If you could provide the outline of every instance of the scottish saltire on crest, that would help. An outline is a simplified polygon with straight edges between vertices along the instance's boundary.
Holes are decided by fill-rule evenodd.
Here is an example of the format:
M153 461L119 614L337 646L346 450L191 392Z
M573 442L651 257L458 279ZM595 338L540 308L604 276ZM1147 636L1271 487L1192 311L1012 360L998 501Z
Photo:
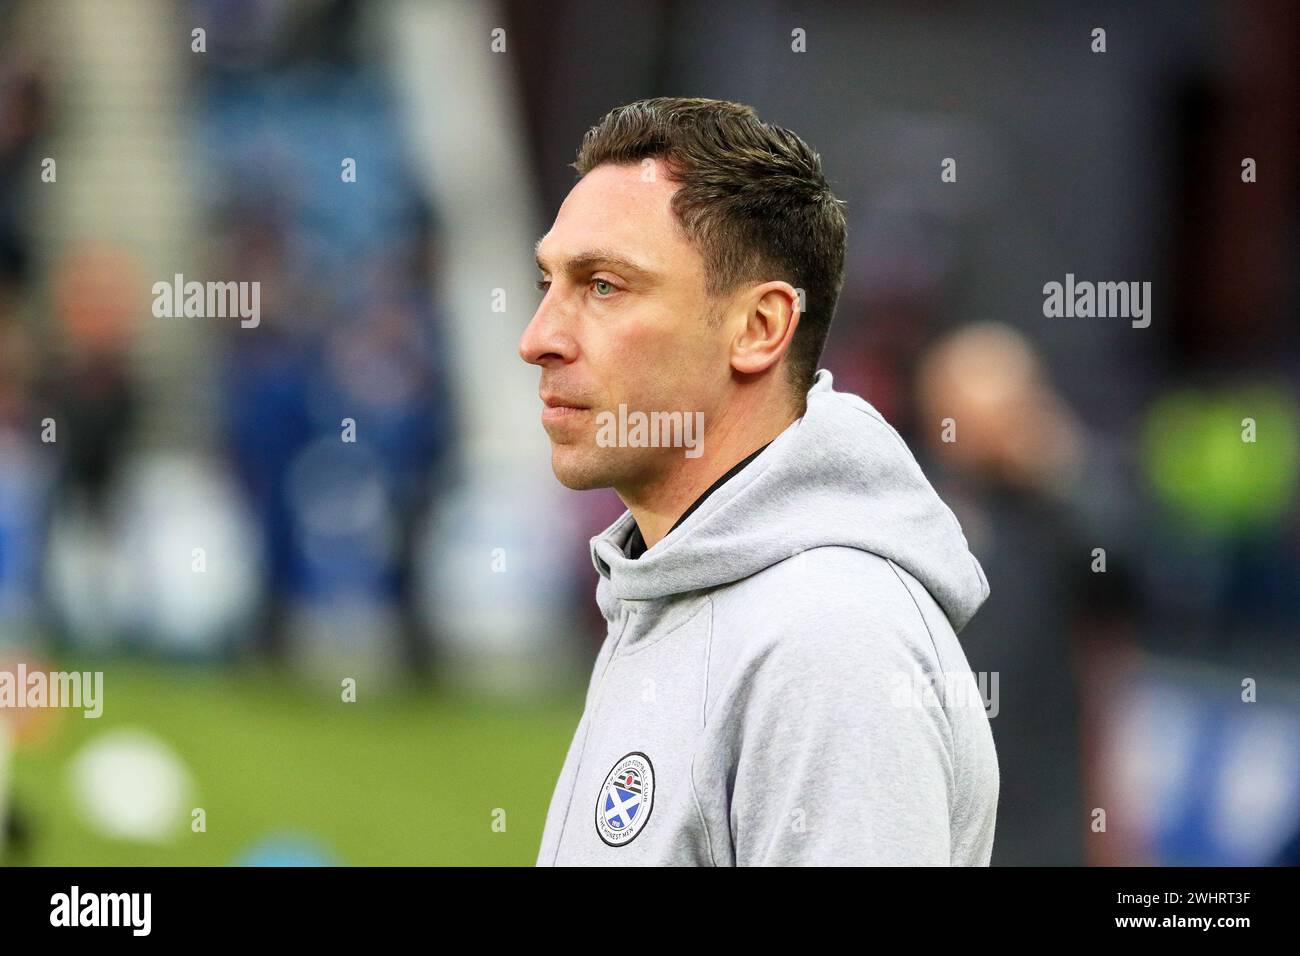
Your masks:
M598 834L607 845L618 847L628 844L644 829L651 815L654 793L654 772L650 759L644 753L632 752L620 759L606 776L596 803L595 823Z

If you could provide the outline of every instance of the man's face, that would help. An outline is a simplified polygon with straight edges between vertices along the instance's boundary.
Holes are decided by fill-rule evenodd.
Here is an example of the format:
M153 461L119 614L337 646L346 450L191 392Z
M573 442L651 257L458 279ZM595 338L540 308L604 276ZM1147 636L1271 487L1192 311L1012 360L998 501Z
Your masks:
M599 165L574 186L537 250L544 295L518 346L523 360L541 367L542 423L552 443L552 466L560 482L573 489L609 487L630 491L661 479L680 463L685 449L668 447L603 447L597 443L598 415L604 410L617 417L620 403L631 412L703 412L706 428L723 397L729 378L726 326L709 320L714 305L706 298L703 257L681 232L669 204L676 188L661 161L655 160L651 178L649 165Z

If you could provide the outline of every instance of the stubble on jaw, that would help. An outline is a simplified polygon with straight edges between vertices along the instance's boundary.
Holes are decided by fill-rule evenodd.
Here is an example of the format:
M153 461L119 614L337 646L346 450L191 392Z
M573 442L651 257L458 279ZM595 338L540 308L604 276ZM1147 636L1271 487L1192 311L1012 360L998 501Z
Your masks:
M571 490L580 491L610 488L615 490L625 501L628 492L643 487L657 478L669 465L665 460L665 454L680 453L681 449L645 447L597 447L593 435L587 435L587 444L552 442L552 469L559 482Z

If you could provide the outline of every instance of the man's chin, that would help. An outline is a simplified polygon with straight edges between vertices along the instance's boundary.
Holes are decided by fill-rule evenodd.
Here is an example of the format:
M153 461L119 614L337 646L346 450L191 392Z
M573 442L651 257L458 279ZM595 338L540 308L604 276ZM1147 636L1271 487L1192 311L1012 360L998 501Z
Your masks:
M588 451L578 449L573 446L554 445L552 449L552 468L555 475L562 485L572 490L590 490L613 487L616 477L607 466Z

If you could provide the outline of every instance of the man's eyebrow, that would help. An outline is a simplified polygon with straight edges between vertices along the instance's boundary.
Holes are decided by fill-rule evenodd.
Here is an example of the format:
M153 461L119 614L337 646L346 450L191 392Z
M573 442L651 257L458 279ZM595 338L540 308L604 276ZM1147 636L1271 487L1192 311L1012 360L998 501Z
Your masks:
M623 256L609 250L599 249L592 249L580 252L570 257L561 264L560 270L571 276L582 273L596 267L607 266L635 277L650 280L655 278L656 274L649 268L632 261ZM544 272L550 271L538 253L536 259L537 267Z

